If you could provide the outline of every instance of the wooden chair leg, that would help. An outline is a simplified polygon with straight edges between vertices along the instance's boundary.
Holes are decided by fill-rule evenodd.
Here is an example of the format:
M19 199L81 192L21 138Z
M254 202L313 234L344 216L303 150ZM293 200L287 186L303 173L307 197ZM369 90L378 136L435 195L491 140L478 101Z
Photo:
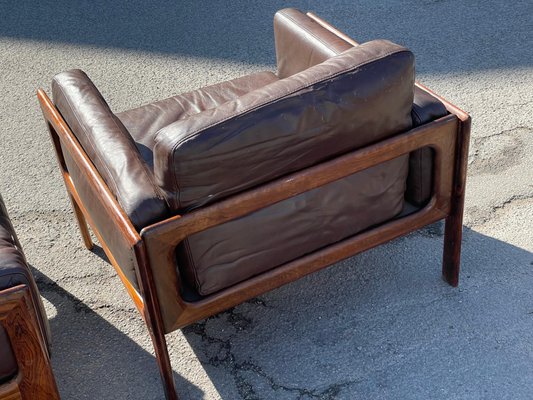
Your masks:
M172 369L165 336L161 328L159 328L150 323L151 319L147 318L146 320L152 341L154 347L156 359L158 364L159 370L163 384L164 392L166 400L179 400L173 376L173 371Z
M88 225L82 211L73 197L69 194L70 200L74 211L79 228L85 246L88 250L92 250L93 246L93 243L88 229Z
M445 228L443 262L442 271L443 279L453 287L457 287L459 280L461 248L462 234L462 211L460 215L451 215L446 219Z
M446 282L455 287L458 286L459 278L463 222L464 203L466 179L466 173L468 161L468 151L470 136L471 118L468 116L460 122L456 145L454 175L454 182L451 200L451 210L450 214L446 219L445 228L443 258L442 275Z
M143 316L151 337L163 385L166 400L179 400L176 389L165 334L159 303L154 282L151 268L148 259L144 243L140 243L134 247L138 266L138 279L144 302Z

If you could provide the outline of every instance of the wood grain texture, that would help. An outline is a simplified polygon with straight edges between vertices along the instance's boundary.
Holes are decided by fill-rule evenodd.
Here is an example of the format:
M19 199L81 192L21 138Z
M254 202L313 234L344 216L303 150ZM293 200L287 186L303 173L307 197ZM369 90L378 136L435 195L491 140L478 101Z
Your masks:
M6 399L39 400L52 400L59 399L59 395L53 374L47 349L38 324L35 308L28 288L23 284L15 287L0 291L0 321L9 337L18 366L18 374L14 381L9 383L4 394ZM19 393L17 397L16 389Z
M153 344L157 362L163 384L165 396L166 400L178 400L173 373L165 337L164 325L162 319L161 310L152 272L146 250L145 243L142 242L135 246L135 252L139 265L143 266L139 270L139 279L141 291L144 300L145 308L144 317Z
M93 244L88 228L87 222L85 217L80 207L73 197L69 191L69 196L70 200L80 231L81 236L85 246L88 250L92 250Z
M466 183L466 179L468 160L468 151L470 138L471 120L469 116L463 117L458 128L458 139L456 149L456 163L454 169L454 183L451 202L452 206L449 214L446 219L443 254L442 274L444 279L451 285L455 287L459 284L459 277L462 239L464 206Z
M17 377L6 383L0 386L0 400L22 400L21 394L19 388L19 375Z

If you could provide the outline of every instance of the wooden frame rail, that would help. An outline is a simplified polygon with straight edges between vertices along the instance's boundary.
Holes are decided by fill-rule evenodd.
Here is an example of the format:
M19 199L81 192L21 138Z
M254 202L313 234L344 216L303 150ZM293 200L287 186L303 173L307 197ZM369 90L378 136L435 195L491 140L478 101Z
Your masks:
M29 289L26 285L19 285L14 287L0 291L0 322L6 331L11 343L18 367L18 373L12 380L0 386L0 399L5 400L59 400L59 395L50 362L49 354L40 329L36 313L36 309L31 297Z
M169 332L226 309L274 288L383 242L375 239L388 236L390 240L405 233L403 227L407 225L409 231L413 230L411 223L423 221L419 227L446 217L449 213L455 157L455 146L458 123L456 116L450 115L439 120L324 163L306 169L182 216L176 216L142 229L141 234L148 253L150 264L154 269L155 286L160 298L176 298L176 303L162 310L165 331ZM425 209L412 216L384 224L340 243L274 269L196 302L189 303L181 299L178 289L181 283L175 268L170 268L174 263L175 247L186 237L214 226L224 223L304 192L321 186L426 146L431 146L435 151L435 165L434 196ZM369 240L372 236L375 240L373 245Z

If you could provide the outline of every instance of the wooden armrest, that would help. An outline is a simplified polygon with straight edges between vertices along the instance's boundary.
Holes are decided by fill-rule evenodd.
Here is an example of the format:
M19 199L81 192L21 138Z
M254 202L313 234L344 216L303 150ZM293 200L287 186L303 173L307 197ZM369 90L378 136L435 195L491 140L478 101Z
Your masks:
M0 291L0 323L8 334L18 366L18 372L15 378L0 387L0 399L5 400L21 399L26 400L50 400L59 399L59 395L51 367L49 355L38 324L36 312L31 297L29 288L25 285L21 285Z

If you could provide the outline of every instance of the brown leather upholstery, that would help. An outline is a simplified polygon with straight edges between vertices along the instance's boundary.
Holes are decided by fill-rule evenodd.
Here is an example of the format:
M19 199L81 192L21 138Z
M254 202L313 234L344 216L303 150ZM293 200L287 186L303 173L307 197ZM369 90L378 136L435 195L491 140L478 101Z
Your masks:
M431 197L432 193L433 161L433 150L430 148L423 148L411 153L409 161L409 171L407 183L406 199L415 205L422 206L426 204ZM414 99L412 111L413 126L416 127L447 115L447 111L444 105L435 97L417 87L416 86L414 94Z
M353 46L332 33L304 14L300 11L292 8L288 8L279 11L275 14L274 21L274 28L278 75L279 78L285 78L322 62L333 56L337 55Z
M353 48L340 55L244 96L205 115L194 115L199 121L182 120L161 130L157 139L155 173L159 183L158 166L159 144L175 130L177 141L166 145L175 152L167 165L178 173L174 200L168 195L170 205L179 208L203 205L208 202L365 145L410 128L414 77L413 55L401 47L384 41L375 41ZM188 281L202 295L209 294L344 238L392 217L402 210L407 170L407 156L395 160L277 204L247 216L190 236L177 249L178 264ZM216 169L208 167L204 160L217 160Z
M145 162L153 169L153 151L155 134L162 128L180 119L184 119L202 111L214 108L224 103L239 97L253 90L266 85L279 79L272 72L264 71L206 87L149 104L130 110L116 114L133 138Z
M154 185L151 171L143 160L132 138L120 120L112 113L107 104L95 86L85 73L79 70L72 70L59 74L54 77L52 84L54 102L63 117L75 134L80 143L134 225L140 228L157 221L168 214L167 206L164 197L158 187Z
M402 131L411 126L410 112L413 98L414 60L412 53L402 47L386 41L374 41L348 50L342 54L290 77L277 81L220 106L177 121L161 129L156 135L154 151L154 173L157 183L165 191L169 205L173 210L182 211L201 206L288 173L317 163L331 157Z
M282 78L301 71L311 66L321 62L350 48L352 45L323 27L315 21L298 10L289 8L277 12L274 19L274 29L276 40L276 52L278 63L278 76ZM431 149L427 148L414 151L410 157L406 197L409 201L418 206L423 206L430 199L432 190L432 171L433 153ZM437 99L419 88L415 87L412 113L413 125L418 126L446 115L447 111L442 103Z
M0 323L0 384L4 383L12 378L16 375L18 370L18 366L16 360L9 338L2 325Z
M150 223L164 219L168 214L166 203L161 197L161 190L153 185L151 169L148 164L149 160L144 160L136 147L148 142L155 129L167 118L185 116L195 111L194 100L200 101L196 108L212 106L241 94L250 89L277 79L271 72L260 73L206 88L142 107L149 112L141 116L138 109L119 114L139 138L139 143L135 142L120 120L112 113L97 89L84 72L77 70L71 70L56 76L53 81L54 99L58 108L83 147L129 217L139 230ZM66 165L78 193L98 230L124 274L137 290L138 288L134 252L118 228L109 222L108 215L103 212L100 204L85 179L67 151L63 151ZM162 118L157 118L154 112L162 109ZM131 126L135 120L139 123L140 128ZM147 128L146 134L142 136L143 128ZM123 206L130 203L130 207Z
M10 220L5 205L0 195L0 291L19 285L24 284L29 288L38 318L41 331L46 344L49 346L50 340L50 331L43 304L39 292L24 256L23 252ZM12 376L16 373L17 368L13 353L4 329L0 326L0 382L5 378ZM3 301L0 294L0 302Z
M218 226L191 236L178 248L178 264L190 284L194 286L200 294L207 295L262 272L350 236L371 226L392 218L402 210L408 163L407 156L404 156L276 204L244 217Z

